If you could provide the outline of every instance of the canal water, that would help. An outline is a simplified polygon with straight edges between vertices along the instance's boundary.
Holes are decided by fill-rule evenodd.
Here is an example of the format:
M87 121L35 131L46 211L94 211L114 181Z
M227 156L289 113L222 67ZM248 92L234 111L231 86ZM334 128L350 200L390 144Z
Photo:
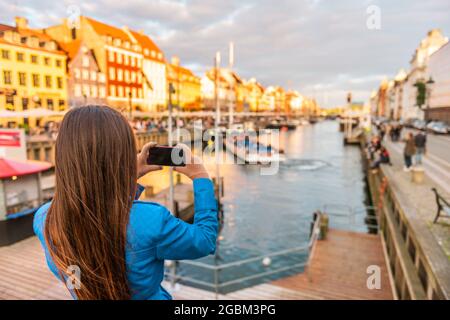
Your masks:
M364 220L367 197L359 147L343 145L343 138L336 121L324 121L313 125L299 126L296 130L280 133L279 147L285 150L287 160L280 164L278 173L271 175L262 175L259 165L221 165L220 171L224 178L224 226L220 236L217 256L210 256L195 261L211 265L224 265L228 263L256 257L261 257L254 261L222 269L218 274L218 282L222 293L265 282L303 271L301 264L306 261L308 251L302 250L308 243L313 212L324 209L331 214L330 219L330 226L343 229L367 232ZM195 281L184 283L213 291L212 286L193 283L198 281L211 284L215 282L213 270L179 261L177 268L177 274L191 278ZM269 255L281 252L287 253L265 258ZM229 282L243 277L243 281ZM214 166L210 163L210 167L214 173ZM360 214L351 215L352 211ZM289 269L296 265L300 266Z

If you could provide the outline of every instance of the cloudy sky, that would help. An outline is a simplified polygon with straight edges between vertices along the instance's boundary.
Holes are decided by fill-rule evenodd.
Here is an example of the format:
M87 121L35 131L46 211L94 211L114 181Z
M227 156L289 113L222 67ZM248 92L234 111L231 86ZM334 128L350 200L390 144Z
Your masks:
M48 0L11 0L0 2L0 23L12 24L14 16L20 15L28 18L32 27L43 27L60 22L61 18L79 13L118 26L127 25L132 28L143 30L154 39L168 57L178 55L183 63L200 75L211 66L215 52L220 50L224 61L228 56L228 41L235 41L235 70L245 78L255 77L265 85L280 85L288 89L296 89L307 95L315 97L323 106L330 107L344 103L347 91L352 91L355 100L364 101L384 77L393 77L400 67L408 68L410 59L419 42L431 28L440 28L446 36L450 36L450 0L402 0L390 1L338 0L128 0L93 0L89 1L67 0L58 1ZM367 21L373 27L377 17L372 14L379 8L380 28L368 28Z

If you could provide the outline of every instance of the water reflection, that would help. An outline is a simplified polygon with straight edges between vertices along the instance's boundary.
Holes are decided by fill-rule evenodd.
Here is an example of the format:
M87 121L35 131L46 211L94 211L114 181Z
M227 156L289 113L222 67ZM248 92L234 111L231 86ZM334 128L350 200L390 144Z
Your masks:
M344 147L337 123L327 121L311 126L300 127L294 131L281 133L278 147L284 149L288 160L280 165L278 173L274 175L260 175L260 166L230 165L221 165L220 170L225 179L225 196L223 200L225 211L225 223L219 247L220 261L215 261L213 256L200 259L204 262L212 264L230 262L299 246L305 245L308 240L311 220L313 212L327 204L340 204L352 207L365 207L364 179L359 149L355 147ZM295 264L305 260L305 254L292 254L273 259L270 268L258 263L222 271L220 280L224 281L274 268ZM212 274L198 268L181 264L180 272L189 276L212 282L213 278ZM150 174L144 182L157 185L156 190L168 186L167 172ZM359 216L355 223L343 226L350 230L366 231L364 216ZM286 275L286 273L268 276L242 285L248 285ZM213 162L208 160L210 167L214 173ZM227 291L235 289L240 286L230 286Z

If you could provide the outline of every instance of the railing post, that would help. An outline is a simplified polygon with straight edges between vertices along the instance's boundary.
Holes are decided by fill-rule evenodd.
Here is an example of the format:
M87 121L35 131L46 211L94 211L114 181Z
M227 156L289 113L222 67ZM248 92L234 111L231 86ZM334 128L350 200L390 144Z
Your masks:
M219 290L219 275L218 273L219 271L216 267L214 270L214 280L215 296L215 300L218 300Z

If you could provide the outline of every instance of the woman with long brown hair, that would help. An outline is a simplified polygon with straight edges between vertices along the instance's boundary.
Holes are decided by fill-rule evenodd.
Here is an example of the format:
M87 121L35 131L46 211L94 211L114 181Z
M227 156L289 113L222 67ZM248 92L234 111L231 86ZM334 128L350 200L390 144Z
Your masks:
M162 167L145 164L153 143L145 145L138 156L134 135L126 119L118 112L111 108L103 106L87 106L70 110L63 119L56 142L55 161L56 188L53 200L39 208L34 219L34 229L44 249L49 269L61 280L65 282L73 297L77 299L171 299L170 295L161 285L164 275L164 259L178 260L199 258L214 252L217 234L217 207L212 183L205 168L198 160L192 162L190 153L187 148L187 165L175 169L193 180L195 213L192 225L175 218L166 208L158 204L136 200L143 188L136 183L138 178ZM77 277L74 284L73 271Z

